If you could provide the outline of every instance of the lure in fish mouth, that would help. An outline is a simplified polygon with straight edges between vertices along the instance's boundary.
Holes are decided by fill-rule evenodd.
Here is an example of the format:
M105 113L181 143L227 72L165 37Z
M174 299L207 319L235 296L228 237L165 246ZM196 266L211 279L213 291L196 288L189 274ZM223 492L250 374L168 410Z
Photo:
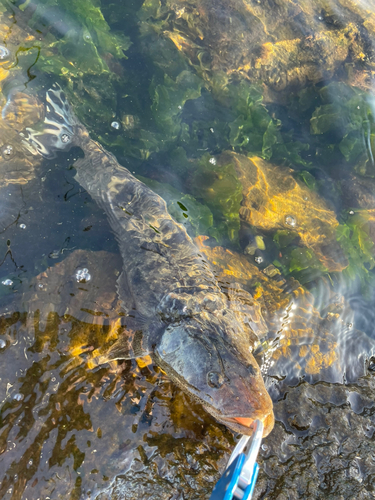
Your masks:
M257 418L264 423L264 436L271 431L274 424L273 406L264 384L259 367L251 353L243 327L229 308L229 301L221 290L211 269L182 225L178 224L169 214L164 200L136 178L99 144L91 139L87 131L74 115L61 89L56 87L47 91L44 124L36 129L27 128L28 136L24 140L36 153L48 158L55 156L57 151L67 150L74 145L80 147L86 156L75 163L76 179L106 213L110 224L118 242L123 262L123 271L118 280L118 292L126 310L127 302L141 319L140 334L131 336L127 332L110 348L106 356L100 356L102 362L112 359L127 359L150 354L154 360L178 386L203 405L210 414L234 431L244 434L252 434L251 425Z

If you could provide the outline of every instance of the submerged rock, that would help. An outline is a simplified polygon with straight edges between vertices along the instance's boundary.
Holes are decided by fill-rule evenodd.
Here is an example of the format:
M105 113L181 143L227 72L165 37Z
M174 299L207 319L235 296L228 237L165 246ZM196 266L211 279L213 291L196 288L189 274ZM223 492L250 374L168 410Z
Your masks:
M295 2L291 0L284 0L276 3L271 1L232 0L224 5L200 0L182 4L172 0L165 3L156 2L144 4L139 14L143 34L149 34L153 32L172 41L177 48L216 90L218 81L224 82L225 78L238 77L261 83L268 87L269 98L278 98L271 93L300 87L308 83L317 83L338 74L343 77L369 87L373 82L374 70L371 45L367 42L375 33L375 20L373 12L365 4L352 1L334 0L328 3L322 0L311 2Z
M76 250L63 261L48 269L33 280L23 297L29 311L0 317L0 336L6 343L1 355L0 378L12 385L1 408L2 426L0 462L4 475L0 495L12 487L21 494L60 499L72 494L97 500L128 498L132 500L155 499L208 497L224 469L235 441L232 432L220 424L151 365L142 368L129 362L116 362L87 371L85 363L90 357L92 347L118 334L116 319L116 278L121 266L120 255ZM287 379L270 388L275 402L276 427L264 443L258 460L261 468L254 498L280 499L291 492L296 499L337 498L370 498L375 472L372 459L375 452L372 439L375 426L372 397L374 382L373 376L369 375L354 385L339 386L320 382L314 385L303 383L289 388ZM314 324L324 323L323 315L318 313L312 304L309 310L304 310L312 296L296 283L287 289L279 274L271 278L249 261L247 257L217 246L210 248L203 237L197 240L206 258L214 262L219 281L235 305L237 316L245 323L247 307L258 312L258 332L264 323L276 329L276 317L285 319L285 311L292 297L297 305L292 311L306 323L315 314ZM297 320L290 328L295 330L294 340L280 347L281 357L290 364L277 367L292 370L315 356L314 345L321 345L326 335L324 328L318 331L314 342L304 336L304 328ZM91 272L92 280L85 284L75 281L76 270L85 267ZM299 341L307 352L296 359L290 350ZM319 369L315 380L324 380L324 366L316 365ZM40 459L41 451L50 456L47 465ZM337 314L331 307L326 316ZM34 440L24 439L25 432ZM251 297L254 304L244 302ZM19 434L19 423L24 431ZM25 396L18 400L16 394Z
M353 325L354 312L343 296L335 292L328 282L321 281L321 285L316 295L308 291L295 280L287 281L279 275L270 278L250 261L248 257L218 246L212 247L204 244L204 238L199 238L200 248L217 273L220 282L232 301L238 304L238 313L244 324L244 329L249 324L258 337L258 348L255 352L261 355L260 365L263 374L275 379L271 384L271 394L273 393L272 384L281 379L289 385L294 385L304 379L311 383L319 381L342 383L346 381L355 381L366 373L367 360L375 353L375 342L365 334L355 329ZM247 297L247 303L241 296L241 289L246 291L252 299L252 304ZM247 304L251 305L252 311L256 310L254 303L257 304L258 316L246 310Z
M44 117L44 109L36 98L22 92L14 91L6 100L0 95L0 183L1 196L0 203L0 231L17 221L25 205L22 191L22 187L34 179L41 163L41 158L37 158L29 152L23 141L22 133L29 126L36 123Z
M337 231L339 224L335 213L329 206L327 202L300 180L298 180L291 169L269 163L257 157L250 157L226 151L217 158L217 177L220 177L220 172L231 168L242 191L239 201L240 202L239 213L241 221L263 231L286 237L288 241L295 241L298 247L304 247L310 251L309 259L318 261L322 268L330 272L341 271L347 267L348 262L337 240ZM234 200L234 195L227 202Z

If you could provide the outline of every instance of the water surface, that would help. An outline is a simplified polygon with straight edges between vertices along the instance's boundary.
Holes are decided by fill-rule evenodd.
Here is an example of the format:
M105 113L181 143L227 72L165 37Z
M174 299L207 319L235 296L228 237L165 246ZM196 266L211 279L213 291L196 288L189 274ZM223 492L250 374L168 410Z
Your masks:
M252 294L264 316L268 331L259 333L256 354L275 405L276 425L261 450L261 468L255 498L283 499L290 498L373 498L375 465L373 399L375 219L374 114L374 64L375 10L371 2L348 0L294 2L290 1L172 2L13 1L0 0L0 69L2 118L0 124L0 358L0 499L75 499L208 498L238 437L212 418L146 359L111 363L90 370L88 361L93 350L116 335L121 307L116 292L116 280L122 270L118 248L105 215L75 181L73 163L82 153L78 148L49 159L25 154L23 139L39 119L46 90L55 82L62 86L77 115L93 137L117 156L119 162L166 199L169 211L197 241L227 294L236 302L238 285Z

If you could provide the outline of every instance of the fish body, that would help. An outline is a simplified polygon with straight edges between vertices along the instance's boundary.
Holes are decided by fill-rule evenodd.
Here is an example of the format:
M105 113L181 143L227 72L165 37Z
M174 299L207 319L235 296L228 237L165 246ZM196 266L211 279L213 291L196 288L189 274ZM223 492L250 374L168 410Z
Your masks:
M178 224L168 213L165 201L118 163L115 157L90 137L86 129L74 115L60 88L56 87L47 91L45 118L42 126L37 129L28 128L24 141L26 146L45 157L53 157L57 151L79 146L86 155L75 163L76 179L106 213L110 224L117 239L123 263L123 271L117 282L119 296L126 314L125 322L129 332L117 341L102 360L130 358L149 354L174 382L202 404L209 413L236 432L251 434L251 423L257 418L263 421L266 435L271 431L274 424L272 402L265 388L260 370L251 352L253 338L240 322L227 297L222 291L209 265L182 225Z

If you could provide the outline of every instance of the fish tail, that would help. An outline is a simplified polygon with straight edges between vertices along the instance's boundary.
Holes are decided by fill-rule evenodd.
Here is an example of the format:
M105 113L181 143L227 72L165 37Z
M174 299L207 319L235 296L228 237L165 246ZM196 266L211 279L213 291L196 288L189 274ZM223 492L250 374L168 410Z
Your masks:
M24 136L24 143L32 153L41 155L46 158L51 158L55 157L57 152L69 150L73 146L77 144L77 140L79 129L82 126L76 117L70 105L67 100L64 92L58 84L54 84L46 93L45 112L45 116L44 121L41 126L35 129L31 128L26 128L27 136Z

